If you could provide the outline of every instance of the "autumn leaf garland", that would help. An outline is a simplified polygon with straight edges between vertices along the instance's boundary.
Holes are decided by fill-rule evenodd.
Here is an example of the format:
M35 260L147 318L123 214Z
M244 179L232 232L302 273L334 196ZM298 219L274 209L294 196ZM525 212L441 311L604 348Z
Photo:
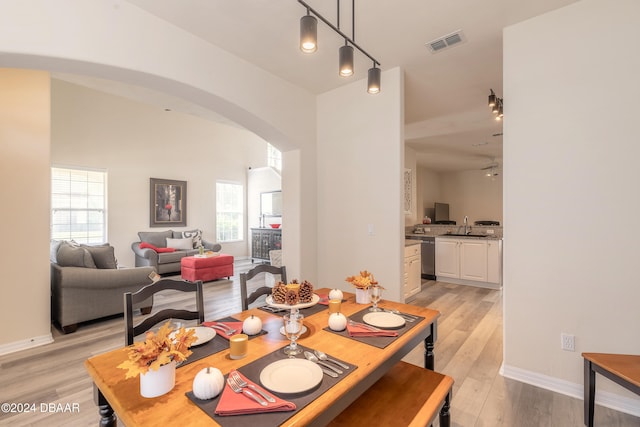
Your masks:
M145 342L136 342L128 349L128 359L119 365L118 368L127 370L126 378L131 378L135 377L139 374L144 374L150 370L157 371L160 367L173 361L180 362L186 360L188 356L193 353L188 349L197 339L194 329L185 330L183 326L173 335L174 330L171 325L171 321L167 321L156 333L152 331L147 332L145 338Z

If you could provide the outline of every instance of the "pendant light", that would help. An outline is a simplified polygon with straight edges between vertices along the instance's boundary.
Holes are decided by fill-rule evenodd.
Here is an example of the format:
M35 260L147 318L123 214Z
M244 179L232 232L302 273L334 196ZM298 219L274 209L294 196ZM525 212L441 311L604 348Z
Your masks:
M303 16L300 20L300 48L302 52L307 53L314 53L317 49L317 19L313 16L309 14L309 10L307 10L307 15Z
M307 14L300 19L300 49L305 53L314 53L317 49L317 19L319 19L335 32L341 36L345 41L344 45L339 48L339 75L343 77L347 77L354 74L354 48L356 49L373 61L373 67L368 70L368 78L367 91L372 94L380 93L381 84L381 71L379 67L381 64L358 45L355 41L355 0L352 0L352 36L351 38L340 30L340 0L337 0L338 8L337 16L338 20L338 27L334 25L310 6L303 0L296 0L306 8Z
M380 92L381 71L380 68L377 68L375 62L372 67L368 71L368 84L367 89L368 93L372 94L376 94Z
M349 77L353 75L354 71L354 51L353 47L348 45L345 39L345 45L339 48L339 75L342 77Z

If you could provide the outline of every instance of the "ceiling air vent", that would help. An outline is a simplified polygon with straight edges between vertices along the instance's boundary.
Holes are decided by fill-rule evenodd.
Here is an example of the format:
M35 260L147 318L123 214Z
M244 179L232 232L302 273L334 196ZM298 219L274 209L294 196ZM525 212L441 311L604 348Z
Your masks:
M435 53L446 49L466 41L461 29L454 32L438 38L427 43L426 44L432 53Z

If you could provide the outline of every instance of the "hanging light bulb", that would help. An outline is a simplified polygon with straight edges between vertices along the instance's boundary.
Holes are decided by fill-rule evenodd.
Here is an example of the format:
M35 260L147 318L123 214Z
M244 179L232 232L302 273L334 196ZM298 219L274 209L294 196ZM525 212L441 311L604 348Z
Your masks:
M300 48L302 52L307 53L314 53L317 49L317 19L313 16L310 15L307 9L307 15L302 17L300 21Z
M496 104L496 96L493 90L494 89L490 89L490 94L488 97L488 106L490 107L494 107Z
M339 48L339 75L343 77L348 77L353 75L354 69L354 51L352 46L349 46L345 39L345 45Z
M368 71L368 93L372 94L376 94L380 92L381 70L377 68L375 62L372 67Z

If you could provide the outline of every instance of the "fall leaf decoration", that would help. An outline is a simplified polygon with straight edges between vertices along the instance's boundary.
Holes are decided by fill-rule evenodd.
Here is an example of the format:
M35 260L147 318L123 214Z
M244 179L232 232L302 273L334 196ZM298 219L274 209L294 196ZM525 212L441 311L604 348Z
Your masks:
M128 348L128 360L118 365L118 368L128 370L125 378L131 378L135 377L139 374L143 374L151 370L157 371L160 367L173 361L180 362L185 360L193 352L188 349L197 339L194 329L185 330L182 326L174 335L170 320L155 333L152 331L147 332L145 338L145 342L136 342Z
M378 284L374 277L372 273L371 273L366 270L360 272L360 276L348 276L345 280L350 283L354 286L359 289L368 289L370 286Z

